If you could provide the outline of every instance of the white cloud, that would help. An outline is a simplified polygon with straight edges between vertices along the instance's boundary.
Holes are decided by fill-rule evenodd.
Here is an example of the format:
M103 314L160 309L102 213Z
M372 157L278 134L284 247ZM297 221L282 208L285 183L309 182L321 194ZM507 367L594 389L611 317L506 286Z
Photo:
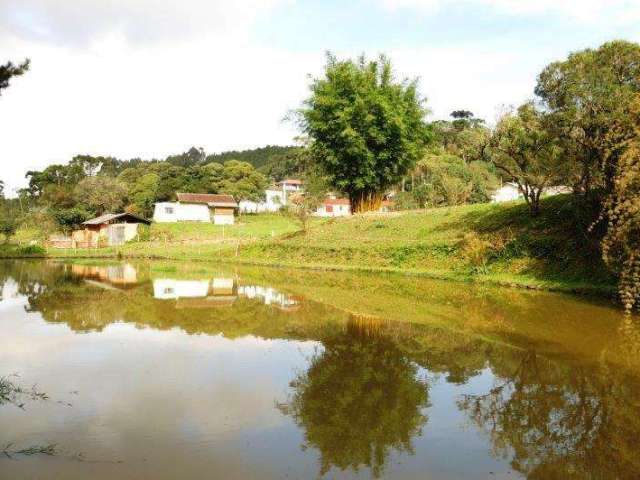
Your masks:
M610 21L629 24L640 20L640 5L638 0L378 0L387 8L393 10L406 8L415 9L429 13L453 6L480 6L502 14L518 16L543 15L558 15L583 22L591 23L606 18Z
M245 31L257 16L277 6L289 3L293 0L235 0L231 2L223 0L183 0L177 1L155 0L76 0L72 1L56 0L1 0L0 5L0 23L3 31L24 38L71 44L87 43L106 34L118 32L133 43L152 43L158 41L174 41L179 38L188 38L202 34Z
M295 134L293 126L281 122L288 109L297 107L306 92L306 74L322 62L322 54L308 56L273 50L228 37L223 43L217 35L175 45L140 49L127 48L119 37L106 38L86 51L19 42L12 56L0 51L0 58L19 59L27 55L32 59L32 68L25 76L15 79L0 99L0 131L4 132L0 146L0 177L9 184L9 189L24 185L22 178L28 169L42 168L48 164L65 162L78 153L114 155L120 158L160 158L185 150L193 145L202 147L209 152L291 142Z

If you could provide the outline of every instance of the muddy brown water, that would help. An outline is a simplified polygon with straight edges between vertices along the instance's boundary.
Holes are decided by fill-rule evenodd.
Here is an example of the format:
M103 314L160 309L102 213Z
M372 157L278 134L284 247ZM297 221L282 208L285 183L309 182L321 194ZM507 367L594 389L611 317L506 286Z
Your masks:
M362 275L161 263L65 263L42 261L0 261L0 451L0 479L302 479L325 478L456 479L640 479L640 319L624 315L610 303L573 296L485 287L396 276Z

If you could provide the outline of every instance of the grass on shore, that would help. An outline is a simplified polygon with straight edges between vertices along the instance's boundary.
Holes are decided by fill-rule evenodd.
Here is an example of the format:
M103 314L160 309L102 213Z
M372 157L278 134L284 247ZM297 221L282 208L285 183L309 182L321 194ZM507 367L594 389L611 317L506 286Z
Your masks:
M236 262L310 268L401 272L457 280L470 280L556 290L589 291L612 293L615 289L615 280L602 264L595 240L584 234L593 212L580 213L569 194L544 199L540 217L532 218L523 203L469 205L389 214L375 214L332 219L314 219L307 232L301 232L293 219L278 215L242 216L235 225L224 227L207 224L184 223L152 225L149 242L132 242L118 249L108 248L97 250L48 250L47 255L58 257L125 257ZM0 256L23 256L17 247L8 246L0 250Z

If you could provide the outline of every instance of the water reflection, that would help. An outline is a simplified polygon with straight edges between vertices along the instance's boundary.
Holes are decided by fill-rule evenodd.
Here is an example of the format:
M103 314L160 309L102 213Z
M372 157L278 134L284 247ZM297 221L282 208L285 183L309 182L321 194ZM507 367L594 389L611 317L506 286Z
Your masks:
M83 278L87 282L94 285L104 287L129 288L138 284L138 275L137 270L133 265L126 263L111 265L95 265L73 264L64 266L74 276Z
M316 448L320 453L320 475L326 474L333 468L358 471L361 467L368 467L377 479L382 473L392 451L414 454L413 439L420 434L427 420L424 410L429 406L426 381L417 375L418 366L410 361L390 338L380 334L375 327L376 319L371 319L374 329L366 325L367 319L360 318L349 322L345 331L323 338L324 350L314 356L308 369L290 382L293 392L287 402L278 406L282 412L293 417L298 425L305 430L305 448Z
M238 285L238 278L215 277L211 279L191 280L184 280L169 278L153 279L154 298L162 300L180 300L179 307L184 308L188 307L197 308L207 308L219 305L233 305L240 296L250 299L255 299L266 305L274 306L287 311L295 310L299 302L292 296L272 288L258 285Z
M44 351L47 358L31 371L34 384L54 379L67 390L102 392L82 399L93 406L73 405L91 410L60 423L53 417L52 433L69 429L67 440L112 446L101 455L155 457L145 467L147 477L171 478L171 471L153 448L182 468L184 479L216 472L228 478L334 477L437 478L488 478L491 471L506 477L545 478L636 478L640 468L637 440L640 435L640 330L637 320L604 305L572 297L471 287L414 279L243 269L228 269L128 263L89 265L28 262L0 262L0 275L7 307L7 291L24 299L25 313L14 308L0 323L0 334L8 341L0 360L12 372ZM18 417L12 427L14 436L49 432ZM119 470L99 472L105 478L133 478L131 461ZM195 456L183 451L183 445L209 447ZM81 423L95 417L110 431ZM58 326L52 341L41 330L47 326ZM56 478L73 478L74 470L62 469ZM171 410L179 413L180 424L173 424ZM209 446L224 437L226 448ZM40 420L44 425L52 413L42 412ZM262 445L247 450L242 441ZM118 411L105 420L105 408ZM15 420L0 409L0 419Z
M531 350L506 357L495 358L490 365L496 376L494 385L487 392L465 395L458 402L459 408L466 412L473 423L489 435L495 456L511 457L513 468L533 479L568 478L636 478L640 470L640 454L638 450L638 435L640 431L640 387L637 376L610 370L604 366L598 371L581 368L571 368L543 358Z

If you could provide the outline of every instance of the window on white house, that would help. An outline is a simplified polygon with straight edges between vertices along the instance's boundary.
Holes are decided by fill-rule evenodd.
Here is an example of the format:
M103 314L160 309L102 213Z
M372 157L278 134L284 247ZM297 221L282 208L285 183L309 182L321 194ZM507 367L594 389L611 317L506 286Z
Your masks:
M174 208L172 207L165 207L165 213L171 215L175 214L174 213Z

